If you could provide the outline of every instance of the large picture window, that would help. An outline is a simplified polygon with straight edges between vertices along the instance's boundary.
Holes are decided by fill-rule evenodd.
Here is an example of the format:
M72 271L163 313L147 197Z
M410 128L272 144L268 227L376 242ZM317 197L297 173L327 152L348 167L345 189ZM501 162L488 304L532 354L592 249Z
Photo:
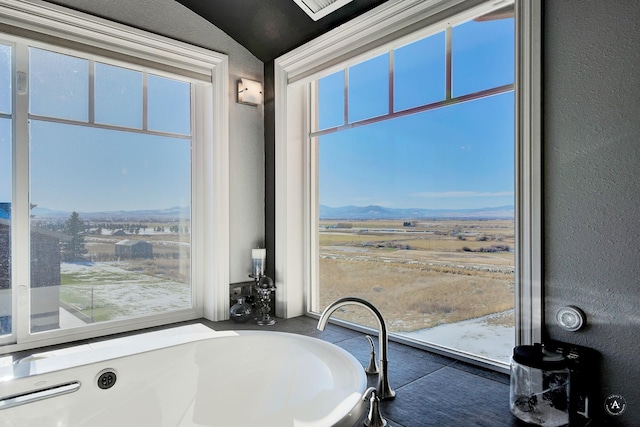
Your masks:
M140 317L153 313L192 308L190 255L191 169L191 83L114 66L30 47L30 125L31 285L31 331L78 326L82 324ZM88 93L89 86L95 88L93 95ZM95 112L91 118L90 104Z
M353 295L368 299L384 312L391 332L508 364L514 341L514 240L514 40L513 6L508 10L493 11L317 80L317 124L331 122L331 107L348 111L344 123L311 132L312 154L317 160L317 211L318 276L312 286L317 287L311 306L321 310L337 298ZM373 327L376 321L357 309L344 308L338 317ZM344 101L344 109L337 104L333 94Z
M333 300L349 295L368 299L380 309L395 340L441 351L499 369L506 369L513 346L536 339L540 332L539 243L539 163L537 47L538 11L532 2L505 4L442 1L429 5L389 5L353 24L354 32L329 35L276 60L276 94L286 97L276 108L276 221L280 295L290 298L280 308L282 313L298 312L296 280L305 282L303 311L316 316ZM375 320L366 312L346 306L334 315L356 327L375 327Z
M210 285L214 269L226 267L202 261L212 256L205 239L212 240L212 200L225 190L226 182L209 187L215 160L222 165L225 160L211 158L223 141L224 133L214 130L214 124L224 113L222 109L213 116L215 79L222 80L226 57L138 32L112 33L112 37L146 38L145 60L133 59L133 52L109 52L96 45L73 42L64 48L34 32L34 38L18 37L10 33L0 35L0 82L6 95L0 101L0 269L0 342L6 351L146 326L204 316L204 282ZM173 48L199 60L192 63L171 61ZM64 26L55 23L56 8L40 12L53 16L50 26L64 33ZM79 16L61 14L85 25L101 25ZM196 254L193 249L196 245L204 249ZM123 53L132 55L129 63Z

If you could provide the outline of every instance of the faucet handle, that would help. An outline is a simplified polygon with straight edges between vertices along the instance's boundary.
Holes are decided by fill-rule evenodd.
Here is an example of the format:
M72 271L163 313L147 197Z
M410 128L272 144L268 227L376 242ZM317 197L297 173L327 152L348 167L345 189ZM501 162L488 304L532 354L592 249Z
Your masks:
M363 396L363 400L366 400L369 396L369 403L370 403L368 415L364 421L364 425L368 427L388 427L388 423L383 417L380 410L380 399L378 396L377 390L373 387L369 387L365 392Z
M375 349L374 343L372 337L368 335L365 335L365 337L369 342L371 348L370 353L370 357L368 366L364 369L367 374L375 374L379 373L379 370L376 362Z

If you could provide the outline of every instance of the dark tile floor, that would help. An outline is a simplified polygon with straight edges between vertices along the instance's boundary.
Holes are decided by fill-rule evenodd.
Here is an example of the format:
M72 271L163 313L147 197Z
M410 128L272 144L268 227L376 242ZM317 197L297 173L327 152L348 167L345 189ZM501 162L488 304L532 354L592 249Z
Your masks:
M420 427L425 426L448 427L486 426L490 427L513 426L519 425L509 411L509 379L508 375L477 367L439 355L397 343L389 342L389 383L396 392L396 399L381 402L382 415L392 427ZM353 354L365 367L368 363L370 347L363 333L331 324L323 331L316 330L317 320L309 317L299 317L291 319L278 319L276 325L261 327L253 323L238 324L230 321L218 322L200 321L216 330L243 329L269 330L296 333L314 337L336 344ZM369 385L375 385L376 378L371 376Z

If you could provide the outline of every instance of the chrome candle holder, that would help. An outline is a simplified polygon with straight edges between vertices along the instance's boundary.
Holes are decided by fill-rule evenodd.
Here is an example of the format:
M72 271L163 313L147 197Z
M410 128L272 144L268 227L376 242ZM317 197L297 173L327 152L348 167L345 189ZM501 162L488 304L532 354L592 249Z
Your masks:
M272 293L276 288L272 279L266 275L256 276L251 275L255 278L255 288L257 292L257 311L258 315L256 318L256 323L261 326L266 326L275 324L276 320L270 316L271 308L271 297Z

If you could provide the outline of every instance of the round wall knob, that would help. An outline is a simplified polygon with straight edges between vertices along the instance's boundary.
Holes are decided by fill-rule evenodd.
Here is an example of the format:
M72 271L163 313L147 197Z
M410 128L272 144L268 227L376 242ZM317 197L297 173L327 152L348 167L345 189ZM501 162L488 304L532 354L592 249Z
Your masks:
M559 309L556 314L556 321L560 327L568 331L576 331L583 327L585 322L585 316L584 312L577 307L573 306L567 306Z

